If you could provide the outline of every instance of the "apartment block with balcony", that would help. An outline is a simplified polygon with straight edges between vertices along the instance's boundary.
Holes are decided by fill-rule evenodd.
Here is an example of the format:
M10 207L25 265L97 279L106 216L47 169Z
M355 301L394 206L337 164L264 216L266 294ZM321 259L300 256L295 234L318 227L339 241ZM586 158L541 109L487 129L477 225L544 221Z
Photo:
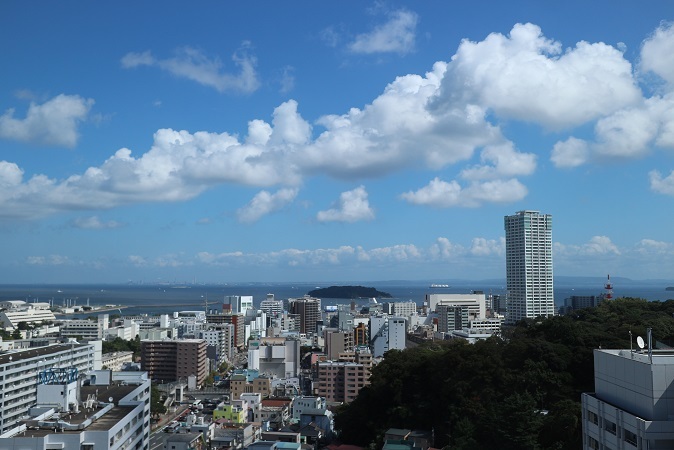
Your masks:
M141 369L148 372L151 379L159 381L163 383L177 381L181 379L186 379L191 376L196 376L196 385L202 385L207 376L208 369L207 344L204 339L182 339L180 340L147 340L141 341Z

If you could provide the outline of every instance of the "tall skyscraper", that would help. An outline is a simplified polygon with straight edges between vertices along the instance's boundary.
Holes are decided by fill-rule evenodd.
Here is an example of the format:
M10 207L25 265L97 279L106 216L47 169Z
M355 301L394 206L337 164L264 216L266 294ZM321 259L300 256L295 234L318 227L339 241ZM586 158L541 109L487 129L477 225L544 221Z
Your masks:
M506 322L512 324L524 318L546 317L554 315L555 308L553 286L552 237L552 216L535 211L524 210L504 218L506 245L506 272L508 297L507 301Z

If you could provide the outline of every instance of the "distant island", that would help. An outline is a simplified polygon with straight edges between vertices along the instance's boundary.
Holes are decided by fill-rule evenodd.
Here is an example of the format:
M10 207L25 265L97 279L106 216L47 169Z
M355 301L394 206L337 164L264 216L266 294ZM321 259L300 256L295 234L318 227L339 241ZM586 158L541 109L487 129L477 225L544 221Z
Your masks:
M325 288L321 288L312 290L308 294L313 297L328 298L354 299L357 298L392 298L391 294L379 291L376 289L371 287L355 286L332 286Z

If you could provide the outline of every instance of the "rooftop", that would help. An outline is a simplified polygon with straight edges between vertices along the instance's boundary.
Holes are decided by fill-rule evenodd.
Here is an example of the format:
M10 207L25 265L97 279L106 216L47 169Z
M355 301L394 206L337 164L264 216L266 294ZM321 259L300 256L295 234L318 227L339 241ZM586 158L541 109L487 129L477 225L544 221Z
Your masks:
M37 347L25 350L11 351L0 353L0 365L9 364L7 363L34 358L46 356L65 351L77 348L78 349L88 347L88 344L70 343L65 344L60 344L41 347Z

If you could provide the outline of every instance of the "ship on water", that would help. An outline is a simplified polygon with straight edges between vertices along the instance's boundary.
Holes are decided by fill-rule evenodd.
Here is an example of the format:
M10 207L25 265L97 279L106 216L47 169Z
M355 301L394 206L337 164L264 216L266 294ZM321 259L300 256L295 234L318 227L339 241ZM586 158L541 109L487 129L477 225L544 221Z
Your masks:
M431 288L449 288L450 286L451 285L445 284L435 284L435 283L428 286Z

